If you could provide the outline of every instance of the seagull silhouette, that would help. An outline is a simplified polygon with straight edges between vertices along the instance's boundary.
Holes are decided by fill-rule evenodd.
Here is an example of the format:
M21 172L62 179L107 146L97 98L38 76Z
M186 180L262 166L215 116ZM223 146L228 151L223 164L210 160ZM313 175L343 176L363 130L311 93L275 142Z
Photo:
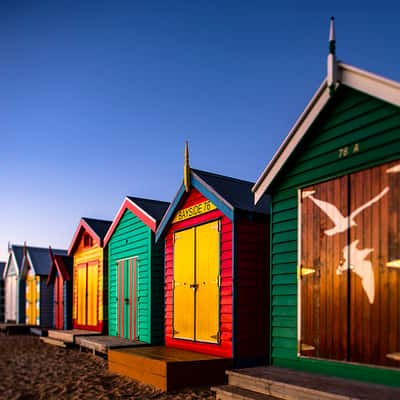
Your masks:
M358 249L357 246L360 240L354 240L350 245L343 248L343 255L344 263L338 266L336 270L337 275L340 275L348 269L352 271L361 278L363 288L368 298L370 304L374 303L375 292L374 277L373 267L371 262L365 259L374 249ZM349 259L351 260L351 264L349 266Z
M325 235L331 236L345 231L351 227L357 225L354 218L364 210L369 207L373 204L378 201L389 191L389 187L386 187L376 196L352 212L349 216L345 217L338 209L335 205L325 201L317 199L313 196L314 191L305 192L305 198L310 198L336 225L332 228L324 231Z

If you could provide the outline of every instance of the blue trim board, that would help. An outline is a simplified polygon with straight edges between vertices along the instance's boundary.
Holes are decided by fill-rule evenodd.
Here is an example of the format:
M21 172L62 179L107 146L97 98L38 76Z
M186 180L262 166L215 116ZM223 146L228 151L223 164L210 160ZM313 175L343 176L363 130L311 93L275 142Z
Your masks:
M232 221L234 220L234 214L233 207L229 207L217 197L216 193L211 191L206 188L194 174L191 174L191 180L192 186L196 189L207 198L215 204L220 211Z
M182 183L174 199L171 203L166 212L156 232L155 239L157 243L159 239L168 225L170 220L171 219L185 192L185 189L183 184Z

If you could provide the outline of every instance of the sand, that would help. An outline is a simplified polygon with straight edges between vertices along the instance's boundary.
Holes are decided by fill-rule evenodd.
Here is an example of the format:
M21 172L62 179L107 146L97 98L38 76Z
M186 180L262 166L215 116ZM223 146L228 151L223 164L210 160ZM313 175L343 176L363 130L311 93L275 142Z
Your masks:
M0 399L156 399L216 399L209 388L205 389L188 390L165 394L149 386L143 385L136 381L107 372L107 360L89 353L80 352L75 349L63 349L44 344L36 337L24 335L7 336L0 333Z

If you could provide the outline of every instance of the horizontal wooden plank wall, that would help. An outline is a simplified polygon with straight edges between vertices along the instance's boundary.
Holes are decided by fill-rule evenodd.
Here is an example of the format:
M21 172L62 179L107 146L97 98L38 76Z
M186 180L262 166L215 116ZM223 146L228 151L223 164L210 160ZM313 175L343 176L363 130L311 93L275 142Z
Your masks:
M359 92L342 86L331 100L326 108L320 115L275 180L268 192L272 195L272 344L272 363L278 366L300 368L306 370L336 374L340 376L390 384L394 384L394 376L399 383L400 371L371 368L366 366L345 364L331 361L322 361L297 357L297 225L298 203L297 192L299 188L399 158L400 152L400 109ZM343 155L347 147L347 156Z
M236 295L236 352L235 356L238 360L239 365L266 364L268 360L269 350L269 284L270 270L269 265L269 217L265 216L250 215L246 213L240 213L236 218L236 258L237 262L236 271L237 290Z

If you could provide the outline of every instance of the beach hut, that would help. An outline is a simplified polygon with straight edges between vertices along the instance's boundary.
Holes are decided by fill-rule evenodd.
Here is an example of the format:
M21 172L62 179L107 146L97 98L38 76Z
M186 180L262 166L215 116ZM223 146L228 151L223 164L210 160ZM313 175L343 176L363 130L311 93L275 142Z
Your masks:
M105 236L112 222L110 221L88 218L82 218L75 233L67 254L73 257L73 312L72 316L73 324L73 328L101 332L107 332L107 304L108 260L107 251L103 244Z
M25 291L24 280L20 279L23 254L23 246L17 245L9 245L8 252L8 259L3 272L5 291L5 322L12 323L25 323Z
M253 189L257 205L266 192L272 198L272 287L271 361L273 365L393 385L400 383L400 103L400 84L345 63L336 61L334 32L332 20L327 76L275 155L257 181Z
M164 321L164 245L163 241L155 242L155 231L169 204L165 202L126 196L104 240L104 245L108 247L109 267L108 281L109 293L109 335L122 337L131 340L137 340L147 343L158 344L163 341Z
M268 356L268 322L269 314L268 295L269 199L265 196L255 207L251 191L254 183L190 168L186 143L185 156L184 180L156 231L156 240L165 239L165 346L172 347L232 359L238 364L252 364L265 362Z
M3 275L6 262L0 262L0 322L4 322L5 315L4 312L5 311L4 308L4 282Z
M72 328L72 294L73 286L72 282L73 262L72 257L65 254L56 254L50 247L49 251L51 262L50 270L47 281L47 286L52 286L54 291L53 296L53 327L56 329L67 330Z
M53 287L47 285L48 276L50 271L51 263L49 248L44 248L29 246L24 246L24 254L22 262L21 277L25 282L25 295L26 303L25 312L27 325L33 325L40 326L44 328L49 328L53 326ZM53 254L63 256L67 255L67 251L54 249Z

